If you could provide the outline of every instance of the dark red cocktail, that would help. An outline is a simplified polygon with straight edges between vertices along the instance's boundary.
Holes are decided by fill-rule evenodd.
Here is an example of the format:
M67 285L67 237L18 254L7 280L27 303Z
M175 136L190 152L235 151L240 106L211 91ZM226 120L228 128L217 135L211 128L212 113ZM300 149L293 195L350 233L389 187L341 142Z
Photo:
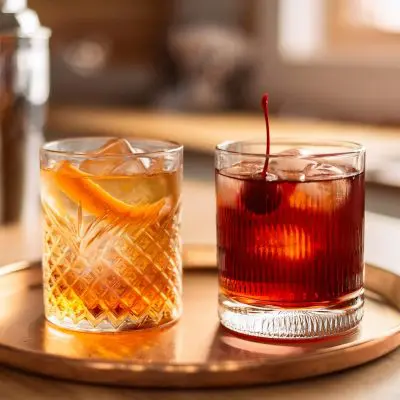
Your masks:
M336 335L354 328L362 318L363 294L364 172L364 148L352 143L311 143L286 140L272 144L268 164L268 170L265 174L265 144L248 142L226 143L217 147L216 166L218 262L220 285L219 313L222 324L235 331L250 335L271 338L311 338Z

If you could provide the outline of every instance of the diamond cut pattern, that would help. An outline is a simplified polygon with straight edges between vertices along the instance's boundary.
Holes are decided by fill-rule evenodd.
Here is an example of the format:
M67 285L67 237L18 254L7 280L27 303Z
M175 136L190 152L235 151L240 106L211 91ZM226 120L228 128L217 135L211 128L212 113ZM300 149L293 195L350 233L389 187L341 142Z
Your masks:
M147 221L139 226L129 226L129 221L116 221L112 224L104 218L84 217L82 210L78 210L76 220L66 219L56 214L48 205L44 204L44 283L45 311L48 318L61 325L65 323L77 329L87 329L108 326L107 330L117 330L127 328L148 328L169 322L177 318L181 311L181 263L179 229L179 207L158 221Z

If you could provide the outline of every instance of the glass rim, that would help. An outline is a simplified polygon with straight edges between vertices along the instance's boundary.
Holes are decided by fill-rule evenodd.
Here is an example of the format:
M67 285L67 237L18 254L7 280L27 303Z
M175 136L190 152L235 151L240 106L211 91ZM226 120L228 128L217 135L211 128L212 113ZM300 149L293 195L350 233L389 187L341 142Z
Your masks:
M85 136L83 137L73 137L50 141L43 144L40 150L41 153L43 153L67 157L85 158L108 159L124 157L122 158L131 158L150 157L163 154L172 154L181 152L185 146L175 141L151 139L145 138L131 138L115 136ZM80 151L67 150L51 149L50 147L64 142L65 143L74 141L79 142L83 142L86 140L101 140L105 142L112 139L126 139L129 143L134 142L146 142L160 145L160 149L149 151L145 151L142 153L133 153L129 154L125 153L121 154L113 154L95 155L96 149L84 152ZM168 149L167 145L171 145Z
M305 146L336 147L343 147L344 151L327 152L323 153L319 152L308 152L304 154L293 154L271 153L267 156L265 152L252 152L235 150L227 148L231 145L249 144L266 146L265 141L257 140L239 140L225 141L216 145L215 149L217 153L247 156L251 157L276 158L315 158L336 157L356 155L361 154L365 152L365 146L359 143L350 141L330 140L331 139L323 140L306 140L284 137L276 140L271 140L271 145L277 145L292 144L293 148Z

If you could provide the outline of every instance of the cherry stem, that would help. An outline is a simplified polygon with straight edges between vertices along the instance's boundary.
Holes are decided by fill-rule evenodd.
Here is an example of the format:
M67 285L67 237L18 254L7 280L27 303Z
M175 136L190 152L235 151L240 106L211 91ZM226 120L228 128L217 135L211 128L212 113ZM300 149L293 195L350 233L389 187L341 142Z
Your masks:
M269 118L268 103L269 99L269 95L267 93L263 95L261 105L264 112L264 114L266 125L266 157L262 173L262 177L265 178L267 174L268 170L269 159L270 149L270 137Z

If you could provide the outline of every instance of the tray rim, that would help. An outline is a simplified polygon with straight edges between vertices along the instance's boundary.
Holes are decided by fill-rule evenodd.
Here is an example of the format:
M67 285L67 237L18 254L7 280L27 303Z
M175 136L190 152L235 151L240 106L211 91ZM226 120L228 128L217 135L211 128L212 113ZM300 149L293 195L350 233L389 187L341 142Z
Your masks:
M101 383L98 379L84 378L71 378L68 372L44 372L28 366L21 360L33 358L50 364L59 363L70 369L80 369L90 373L105 369L106 365L115 372L143 375L148 373L166 374L170 376L177 374L189 375L193 377L197 374L225 374L235 371L257 370L261 368L272 368L285 365L311 361L315 359L334 357L339 353L348 352L360 352L364 349L373 348L373 353L354 363L350 363L346 366L333 368L326 371L309 374L295 378L309 377L346 369L350 367L363 364L387 354L400 346L400 323L380 335L321 349L316 353L289 356L282 359L274 359L262 358L250 361L240 360L213 361L206 364L196 362L192 363L154 363L107 360L99 358L91 358L83 359L47 353L35 350L29 350L7 344L0 340L0 363L36 374L70 380L76 380L84 382ZM0 278L10 274L41 268L41 260L22 261L0 266ZM240 384L188 384L178 385L173 383L164 385L157 384L153 387L200 387L233 386L253 384L258 382ZM202 271L210 273L216 273L216 264L202 266L200 261L197 265L193 263L184 267L184 274L193 271ZM366 272L373 273L386 274L400 281L400 275L386 269L366 263ZM215 245L186 245L186 250L206 251L215 253ZM106 384L145 387L150 385L124 381L122 382L102 382ZM378 293L384 302L396 310L400 315L400 305L393 304L386 296ZM8 358L11 354L18 362L11 362ZM271 382L287 381L293 379L283 379L281 380L272 380ZM369 289L367 284L365 289ZM377 292L371 289L373 293Z

